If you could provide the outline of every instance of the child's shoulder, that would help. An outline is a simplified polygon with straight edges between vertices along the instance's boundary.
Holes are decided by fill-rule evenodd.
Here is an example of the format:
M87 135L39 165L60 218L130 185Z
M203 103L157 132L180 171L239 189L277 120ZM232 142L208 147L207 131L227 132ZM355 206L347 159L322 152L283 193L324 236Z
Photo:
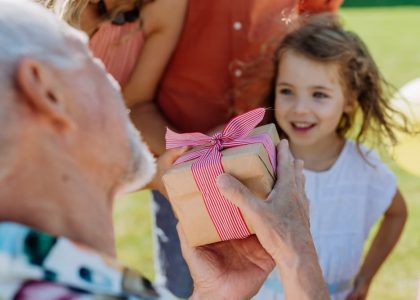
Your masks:
M360 173L370 177L377 178L382 177L395 178L392 172L389 168L383 161L375 150L369 148L362 144L358 145L355 141L351 140L347 140L346 143L345 150L347 165L353 170L355 174Z
M385 164L374 149L371 149L362 144L358 145L355 141L351 140L347 140L344 151L347 157L347 160L356 165L364 168L368 167L375 168L385 165Z

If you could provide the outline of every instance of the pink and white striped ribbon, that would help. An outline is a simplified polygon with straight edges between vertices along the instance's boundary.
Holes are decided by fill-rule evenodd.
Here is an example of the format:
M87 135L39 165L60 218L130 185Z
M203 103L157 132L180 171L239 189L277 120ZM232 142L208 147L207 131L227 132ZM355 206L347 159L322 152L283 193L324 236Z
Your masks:
M208 136L201 133L189 133L179 134L167 129L166 138L166 148L169 149L187 146L196 146L197 150L188 153L179 158L176 162L176 164L196 159L192 165L192 172L198 188L202 195L207 210L212 221L221 240L228 240L245 238L251 234L248 228L240 210L223 196L216 185L216 179L220 174L224 173L221 150L228 148L257 143L262 143L268 153L273 172L276 170L275 147L269 135L267 134L248 136L251 132L263 119L265 112L264 108L259 108L236 117L231 120L225 127L221 133L217 133L212 136Z

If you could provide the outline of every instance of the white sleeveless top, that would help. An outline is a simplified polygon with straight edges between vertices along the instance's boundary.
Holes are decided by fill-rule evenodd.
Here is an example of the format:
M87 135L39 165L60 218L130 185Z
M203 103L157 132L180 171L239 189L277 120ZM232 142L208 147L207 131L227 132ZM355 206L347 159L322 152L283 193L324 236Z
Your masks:
M391 203L397 189L395 177L374 151L369 151L366 147L360 146L361 150L365 155L369 165L359 154L355 142L347 140L343 149L334 165L329 170L321 172L304 171L306 179L306 191L310 204L310 217L311 229L321 268L326 282L329 287L332 300L344 299L351 290L351 286L343 287L343 283L348 283L356 276L360 266L364 243L371 228L387 209ZM253 299L264 300L280 300L284 297L276 268L270 275L260 291ZM336 288L341 285L340 292Z

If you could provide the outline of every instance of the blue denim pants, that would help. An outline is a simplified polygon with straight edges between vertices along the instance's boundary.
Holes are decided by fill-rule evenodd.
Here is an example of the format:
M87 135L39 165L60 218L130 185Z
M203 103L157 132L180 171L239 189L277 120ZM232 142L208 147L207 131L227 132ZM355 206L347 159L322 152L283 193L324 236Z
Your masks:
M153 225L154 251L156 279L156 283L162 285L170 291L174 296L181 298L187 298L191 296L193 287L192 279L188 268L182 256L179 239L176 229L177 222L171 206L169 202L162 194L157 191L152 191Z

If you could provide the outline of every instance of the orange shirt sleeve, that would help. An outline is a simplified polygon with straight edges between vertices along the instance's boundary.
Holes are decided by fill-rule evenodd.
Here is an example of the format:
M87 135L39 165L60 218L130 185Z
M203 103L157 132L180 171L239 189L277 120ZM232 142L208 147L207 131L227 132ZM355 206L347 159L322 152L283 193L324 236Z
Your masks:
M300 0L298 5L299 13L311 13L332 12L336 12L344 1L345 0Z

